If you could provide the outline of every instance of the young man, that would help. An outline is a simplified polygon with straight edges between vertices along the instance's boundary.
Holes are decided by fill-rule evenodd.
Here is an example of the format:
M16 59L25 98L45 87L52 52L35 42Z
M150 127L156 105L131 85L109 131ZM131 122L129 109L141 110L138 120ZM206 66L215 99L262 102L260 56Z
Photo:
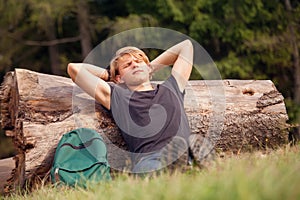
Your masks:
M126 47L117 51L115 57L111 60L110 67L110 71L93 65L82 63L72 63L68 64L68 73L74 82L81 88L111 112L116 123L120 129L123 137L132 155L133 173L142 173L155 171L163 168L173 163L182 161L186 165L188 157L188 142L190 134L190 129L183 105L184 97L184 90L191 74L193 63L193 46L190 40L185 40L171 47L156 58L151 63L143 51L135 47ZM166 66L173 66L170 77L161 84L155 85L150 83L151 74Z

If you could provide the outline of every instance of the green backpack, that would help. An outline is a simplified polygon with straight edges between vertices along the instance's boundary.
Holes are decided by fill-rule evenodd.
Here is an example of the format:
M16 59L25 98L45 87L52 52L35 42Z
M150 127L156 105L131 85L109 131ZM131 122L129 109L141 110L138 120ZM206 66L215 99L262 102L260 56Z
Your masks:
M107 151L106 146L101 136L94 130L86 128L80 128L71 131L63 135L58 145L56 150L52 167L50 171L51 179L52 183L64 184L66 185L73 186L77 185L82 187L86 186L87 181L94 182L98 182L107 180L111 180L110 171L110 167L107 160Z

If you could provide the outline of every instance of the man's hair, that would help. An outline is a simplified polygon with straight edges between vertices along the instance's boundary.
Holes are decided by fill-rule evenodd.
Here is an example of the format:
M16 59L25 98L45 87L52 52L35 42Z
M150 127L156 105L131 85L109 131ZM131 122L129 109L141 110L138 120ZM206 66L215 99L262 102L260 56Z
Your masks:
M110 76L111 74L110 80L116 83L117 83L116 76L119 75L119 69L118 60L125 55L130 55L135 58L138 59L142 59L150 68L150 62L147 56L143 51L136 47L130 46L126 46L128 47L124 47L118 50L113 58L110 63Z

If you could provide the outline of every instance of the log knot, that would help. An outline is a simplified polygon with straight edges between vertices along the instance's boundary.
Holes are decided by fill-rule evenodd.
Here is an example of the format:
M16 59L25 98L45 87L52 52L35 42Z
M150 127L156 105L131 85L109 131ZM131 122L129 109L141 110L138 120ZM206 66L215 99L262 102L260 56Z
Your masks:
M275 90L273 90L271 91L266 93L262 93L264 94L258 99L256 106L258 108L262 108L273 105L277 104L282 103L284 99L283 98L282 94L279 92Z

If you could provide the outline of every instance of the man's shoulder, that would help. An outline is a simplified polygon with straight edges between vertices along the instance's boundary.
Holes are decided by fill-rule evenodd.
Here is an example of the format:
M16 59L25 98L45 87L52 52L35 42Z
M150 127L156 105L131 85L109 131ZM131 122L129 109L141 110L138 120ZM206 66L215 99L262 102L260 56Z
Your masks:
M177 81L176 80L174 76L172 75L171 75L161 84L169 88L170 89L172 89L179 90Z

